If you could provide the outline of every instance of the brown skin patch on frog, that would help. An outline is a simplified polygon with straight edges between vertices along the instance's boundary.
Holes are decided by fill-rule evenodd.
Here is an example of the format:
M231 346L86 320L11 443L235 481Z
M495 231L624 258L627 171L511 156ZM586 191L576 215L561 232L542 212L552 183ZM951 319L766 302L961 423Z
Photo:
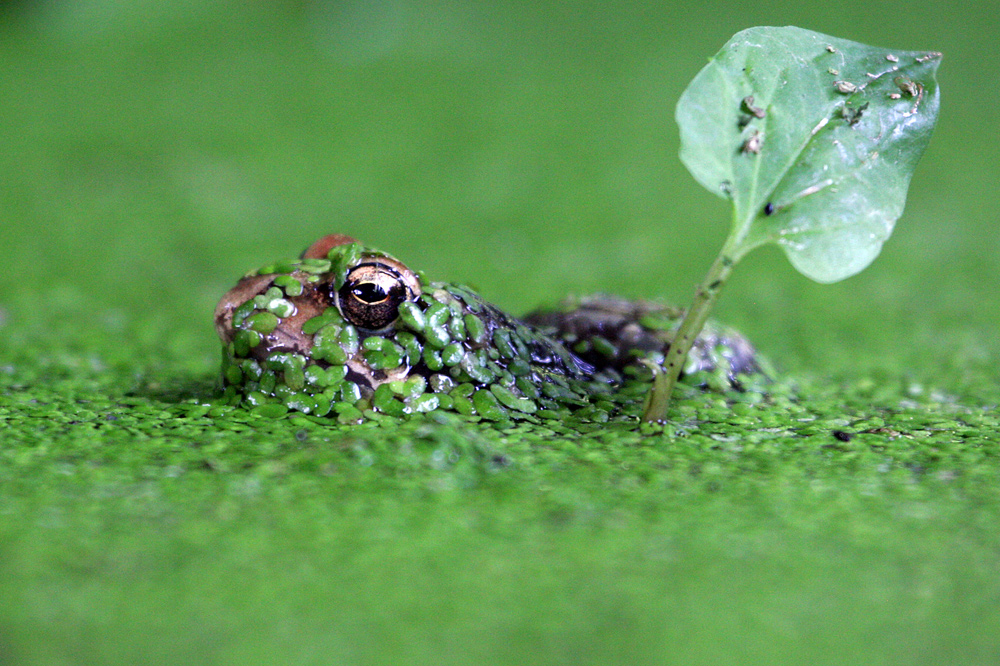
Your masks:
M338 246L358 242L354 238L340 234L331 234L323 237L315 242L302 252L301 259L326 259L331 249Z
M307 282L308 274L296 272L291 276L304 285L302 295L287 298L295 307L295 313L281 319L281 324L271 332L264 335L262 343L253 350L252 357L263 360L271 353L277 351L290 351L307 355L312 346L312 337L302 333L301 328L306 321L321 314L330 305L319 290L311 283ZM232 325L233 311L247 301L266 292L274 283L275 275L258 275L245 277L239 281L235 287L223 296L216 308L215 315L215 323L218 336L226 343L231 342L236 331Z
M214 312L214 320L216 332L225 345L232 341L236 331L232 324L233 311L245 302L264 292L274 281L274 275L251 275L243 278L219 300Z

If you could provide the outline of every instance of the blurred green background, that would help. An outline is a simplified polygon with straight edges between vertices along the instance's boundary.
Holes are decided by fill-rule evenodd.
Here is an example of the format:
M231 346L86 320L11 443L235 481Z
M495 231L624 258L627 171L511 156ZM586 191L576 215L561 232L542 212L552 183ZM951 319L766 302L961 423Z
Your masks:
M815 387L887 386L890 411L908 396L938 392L993 416L1000 398L996 298L1000 275L997 11L984 0L945 9L939 2L511 2L83 0L6 0L0 6L0 364L5 421L47 400L80 407L117 386L144 388L157 410L175 395L210 395L219 353L209 317L216 301L243 272L334 232L352 234L438 279L464 282L515 314L570 294L603 291L687 303L727 232L728 204L701 189L680 165L673 107L685 85L734 32L755 25L794 25L880 46L943 51L941 118L894 235L870 269L840 284L819 286L796 274L777 249L758 250L734 273L714 316L743 330L785 373ZM609 485L618 458L507 472L475 490L433 493L434 470L417 473L419 489L402 482L398 468L349 473L346 480L258 477L239 466L240 456L269 464L267 443L290 441L296 430L150 441L125 429L76 450L73 433L47 434L36 419L38 437L0 433L0 567L9 601L0 603L0 662L381 663L550 663L996 663L1000 599L996 449L981 443L972 485L942 489L902 481L872 490L878 456L817 468L786 457L779 469L742 478L735 467L720 498L701 482L637 494ZM225 469L164 481L202 440L238 448ZM330 447L348 448L352 435L340 433Z

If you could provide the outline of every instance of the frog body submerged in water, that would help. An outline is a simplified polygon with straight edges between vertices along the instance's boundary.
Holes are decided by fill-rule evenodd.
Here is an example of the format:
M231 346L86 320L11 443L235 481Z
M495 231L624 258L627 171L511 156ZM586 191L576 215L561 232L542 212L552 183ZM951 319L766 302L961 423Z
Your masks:
M444 409L492 420L559 418L572 414L596 420L633 417L624 414L626 405L640 405L652 373L643 363L660 363L684 311L664 305L599 296L567 301L558 309L536 312L518 320L461 285L427 281L390 255L365 247L348 236L330 235L311 245L299 260L278 262L247 275L218 302L214 323L224 345L222 375L228 397L277 414L286 407L320 416L335 414L341 422L360 422L368 409L393 415ZM688 357L687 379L716 389L739 388L742 375L759 372L753 348L739 334L708 325L697 340Z

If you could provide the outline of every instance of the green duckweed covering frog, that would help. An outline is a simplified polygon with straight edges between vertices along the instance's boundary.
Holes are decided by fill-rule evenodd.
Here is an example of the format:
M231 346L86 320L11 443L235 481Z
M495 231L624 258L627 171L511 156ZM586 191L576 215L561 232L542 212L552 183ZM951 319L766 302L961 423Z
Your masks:
M648 363L660 363L684 311L657 303L597 296L568 300L557 309L536 311L518 320L461 285L428 281L390 255L364 246L348 236L330 235L316 242L297 260L278 261L247 275L219 301L215 314L215 327L224 344L222 374L227 397L234 403L243 401L261 413L278 415L290 409L354 424L377 412L394 416L441 409L495 421L576 417L599 421L636 418L653 375ZM739 390L746 379L762 375L752 346L736 332L708 325L691 350L683 381L712 391Z

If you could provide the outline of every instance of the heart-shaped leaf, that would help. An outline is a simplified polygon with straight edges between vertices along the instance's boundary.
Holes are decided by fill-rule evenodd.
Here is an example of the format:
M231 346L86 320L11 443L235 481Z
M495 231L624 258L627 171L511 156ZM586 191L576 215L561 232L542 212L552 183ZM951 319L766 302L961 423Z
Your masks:
M735 260L758 245L774 241L783 248L793 265L806 276L821 282L835 282L861 271L876 257L903 210L910 177L928 142L938 113L939 95L935 74L941 55L935 52L906 52L876 48L794 27L756 27L737 33L695 78L679 100L676 114L681 133L681 158L694 177L708 189L734 201L734 226L729 245Z

